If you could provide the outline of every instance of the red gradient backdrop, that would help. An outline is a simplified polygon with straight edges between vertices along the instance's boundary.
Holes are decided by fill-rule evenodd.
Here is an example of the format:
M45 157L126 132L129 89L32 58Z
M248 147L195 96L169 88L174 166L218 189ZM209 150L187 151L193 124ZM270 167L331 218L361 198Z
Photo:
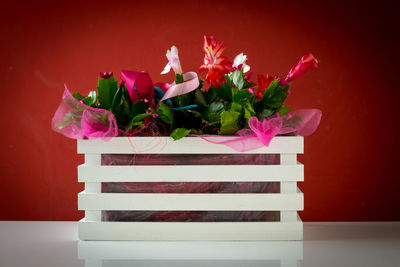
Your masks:
M395 129L399 114L397 105L400 94L395 82L399 74L397 33L399 28L395 23L397 6L380 1L376 4L359 4L319 1L186 1L148 1L65 1L59 2L21 1L17 4L3 3L0 13L1 52L0 69L1 84L0 93L1 123L0 196L0 220L79 220L84 214L77 211L77 194L84 186L77 183L76 166L83 162L83 155L76 155L76 142L51 131L50 122L62 96L64 82L74 91L86 93L95 88L98 71L113 71L119 79L121 69L147 70L154 81L172 81L172 74L163 77L158 75L166 63L165 52L172 45L178 46L184 71L197 71L202 62L202 50L203 34L214 35L219 40L224 40L227 47L225 54L232 59L240 51L249 55L252 72L284 76L305 52L311 51L320 61L320 69L309 73L293 83L288 103L295 108L320 108L324 112L319 131L305 139L305 154L299 157L305 165L305 182L300 185L305 194L305 211L301 214L305 221L351 221L400 220L398 193L400 184L396 174L399 148L398 133Z

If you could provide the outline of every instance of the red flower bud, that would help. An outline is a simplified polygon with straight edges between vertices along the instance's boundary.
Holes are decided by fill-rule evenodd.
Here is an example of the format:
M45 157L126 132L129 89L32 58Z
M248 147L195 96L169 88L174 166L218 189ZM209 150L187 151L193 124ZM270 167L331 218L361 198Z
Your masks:
M113 76L113 72L100 72L99 75L102 79L108 79L112 77Z
M298 63L297 65L291 68L287 76L284 81L284 83L289 83L303 74L310 68L318 69L318 61L311 53L307 53L309 54L304 55Z

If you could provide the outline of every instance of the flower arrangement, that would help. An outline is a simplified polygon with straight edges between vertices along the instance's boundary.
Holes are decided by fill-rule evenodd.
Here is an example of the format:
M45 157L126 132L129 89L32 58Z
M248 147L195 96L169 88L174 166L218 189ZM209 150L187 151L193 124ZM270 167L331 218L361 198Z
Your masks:
M270 140L276 135L282 134L299 135L308 135L317 128L321 115L319 110L302 110L290 113L290 107L283 104L289 94L290 83L310 69L317 69L318 60L310 53L303 56L296 66L292 67L285 78L268 75L257 75L257 81L253 81L247 56L241 52L233 61L222 55L226 47L212 36L204 36L204 61L199 70L204 79L195 72L184 72L179 57L177 48L173 45L166 55L168 62L161 74L166 74L172 70L175 74L175 79L171 84L163 83L153 83L147 72L121 71L122 80L118 83L111 72L100 73L96 91L91 91L87 97L77 93L71 94L66 86L62 102L55 114L52 123L53 129L71 138L107 138L115 136L170 136L176 140L189 135L203 136L224 135L236 135L244 139L257 139L260 145L268 145Z

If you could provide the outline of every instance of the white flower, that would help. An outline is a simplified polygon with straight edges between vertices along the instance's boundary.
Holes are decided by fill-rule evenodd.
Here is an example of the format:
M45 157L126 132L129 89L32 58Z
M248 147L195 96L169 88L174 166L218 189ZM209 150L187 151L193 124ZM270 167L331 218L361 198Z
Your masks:
M171 67L176 74L181 74L183 73L180 62L178 54L178 49L174 46L172 46L170 50L167 51L166 56L169 61L167 65L165 67L161 74L165 74L169 72L171 69Z
M241 53L237 55L234 60L233 67L237 69L238 67L238 66L242 65L243 73L245 73L249 71L250 70L250 66L248 65L246 65L247 55L245 55L242 53Z

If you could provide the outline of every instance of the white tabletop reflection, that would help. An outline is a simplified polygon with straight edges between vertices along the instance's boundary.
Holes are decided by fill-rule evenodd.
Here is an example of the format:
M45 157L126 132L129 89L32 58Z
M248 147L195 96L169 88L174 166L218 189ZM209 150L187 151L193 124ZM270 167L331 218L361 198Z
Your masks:
M106 241L77 241L77 223L73 222L0 222L0 266L71 266L93 267L108 266L172 266L176 267L185 266L220 266L283 266L287 267L296 266L388 266L400 266L400 222L374 223L304 223L304 241L289 242L283 241L258 242L240 241L236 242L212 241L191 242L183 241L134 241L130 242Z

